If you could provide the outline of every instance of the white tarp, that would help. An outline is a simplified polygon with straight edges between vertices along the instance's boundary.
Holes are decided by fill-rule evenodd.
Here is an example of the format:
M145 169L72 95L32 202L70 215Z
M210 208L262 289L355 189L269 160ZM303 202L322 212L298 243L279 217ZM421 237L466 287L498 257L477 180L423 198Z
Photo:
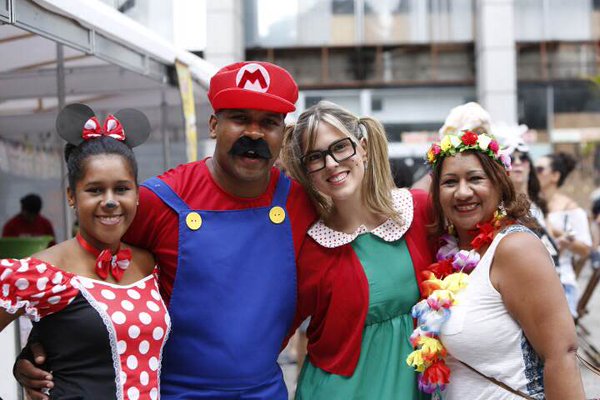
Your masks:
M34 0L34 2L52 12L69 17L84 26L99 32L107 36L152 55L165 64L173 65L177 59L188 65L195 80L207 89L210 78L216 71L216 67L202 59L184 50L176 48L170 43L150 30L102 2L71 0Z

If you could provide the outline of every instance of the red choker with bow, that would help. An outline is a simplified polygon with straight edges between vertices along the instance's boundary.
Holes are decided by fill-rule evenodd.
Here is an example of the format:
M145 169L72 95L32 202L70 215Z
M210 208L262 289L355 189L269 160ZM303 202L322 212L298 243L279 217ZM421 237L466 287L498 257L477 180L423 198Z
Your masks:
M119 248L115 254L111 253L110 249L98 250L83 238L80 233L77 233L76 238L79 244L89 253L96 257L95 273L104 280L108 278L109 272L118 283L121 280L125 270L129 267L132 255L130 249L121 249Z

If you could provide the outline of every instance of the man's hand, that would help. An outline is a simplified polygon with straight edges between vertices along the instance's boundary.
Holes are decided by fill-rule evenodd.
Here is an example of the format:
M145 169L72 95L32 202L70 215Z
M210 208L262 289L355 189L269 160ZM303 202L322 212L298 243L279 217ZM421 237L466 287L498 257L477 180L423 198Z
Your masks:
M52 374L37 367L41 365L45 362L46 358L45 352L40 344L35 343L30 345L31 352L35 361L35 364L29 360L22 358L16 361L13 373L18 382L23 386L28 396L32 400L47 400L50 398L47 394L49 389L53 388L54 384Z

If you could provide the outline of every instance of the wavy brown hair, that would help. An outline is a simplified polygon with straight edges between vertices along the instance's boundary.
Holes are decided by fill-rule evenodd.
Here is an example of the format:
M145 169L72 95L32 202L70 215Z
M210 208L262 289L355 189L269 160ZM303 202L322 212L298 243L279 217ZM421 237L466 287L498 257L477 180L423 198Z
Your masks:
M504 204L508 218L534 230L540 229L537 223L530 213L530 203L525 195L516 193L514 186L503 166L491 158L487 155L475 150L466 150L460 154L471 154L477 157L487 177L491 180L493 185L499 189L501 200ZM445 222L446 218L443 212L440 200L440 180L442 169L446 156L437 162L432 171L432 180L430 192L433 207L432 214L432 222L429 226L432 232L438 235L445 233Z

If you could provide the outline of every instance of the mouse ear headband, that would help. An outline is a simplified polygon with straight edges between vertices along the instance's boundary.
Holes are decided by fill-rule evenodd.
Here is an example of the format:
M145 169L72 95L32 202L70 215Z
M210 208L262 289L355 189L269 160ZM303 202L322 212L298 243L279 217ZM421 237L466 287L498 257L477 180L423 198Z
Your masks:
M61 110L56 121L56 129L59 135L69 143L77 146L84 141L89 140L103 136L107 136L123 142L131 148L135 147L145 142L149 136L151 128L147 117L141 111L129 108L120 110L113 115L111 114L105 119L104 124L101 124L90 107L84 104L77 103L68 105Z

